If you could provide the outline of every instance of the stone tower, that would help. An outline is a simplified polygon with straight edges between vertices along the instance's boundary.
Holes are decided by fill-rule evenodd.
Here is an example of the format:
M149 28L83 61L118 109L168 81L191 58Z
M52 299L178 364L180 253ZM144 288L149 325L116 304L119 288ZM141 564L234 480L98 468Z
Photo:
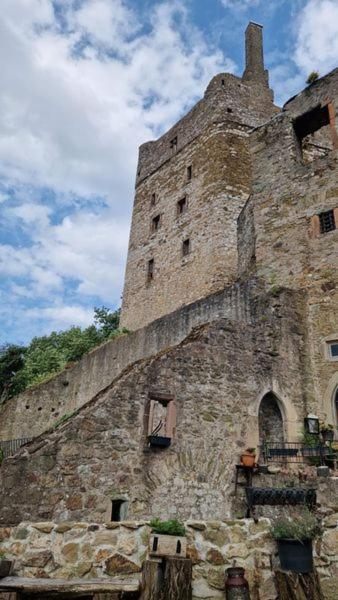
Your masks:
M250 22L246 32L246 67L242 78L226 73L221 73L212 79L203 97L191 111L158 140L145 143L140 147L136 183L136 190L131 229L121 316L122 325L132 330L139 328L160 317L222 288L233 281L237 274L237 253L236 226L237 218L249 195L251 184L251 170L248 137L252 128L264 122L276 112L263 61L262 26Z

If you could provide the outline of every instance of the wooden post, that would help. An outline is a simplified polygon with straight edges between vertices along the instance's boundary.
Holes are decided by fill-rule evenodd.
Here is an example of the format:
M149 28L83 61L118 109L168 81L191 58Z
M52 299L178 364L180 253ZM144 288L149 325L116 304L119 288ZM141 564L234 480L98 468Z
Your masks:
M192 596L192 559L171 557L166 557L162 559L152 559L146 560L143 566L142 584L142 588L140 600L191 600Z
M293 572L278 570L275 571L277 592L278 592L278 600L325 600L321 590L319 577L315 568L311 573L297 574Z

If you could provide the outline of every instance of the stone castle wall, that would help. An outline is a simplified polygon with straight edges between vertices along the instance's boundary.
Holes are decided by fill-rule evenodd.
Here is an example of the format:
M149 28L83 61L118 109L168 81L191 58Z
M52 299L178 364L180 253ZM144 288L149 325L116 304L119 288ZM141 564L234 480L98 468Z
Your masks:
M237 217L247 198L250 188L250 164L248 146L248 128L228 120L215 122L207 128L190 144L138 186L135 198L121 318L122 326L134 330L197 299L219 290L234 280L237 274L236 225ZM148 262L154 259L154 272L152 280L148 280ZM190 250L187 256L183 256L182 245L189 238ZM186 201L186 208L181 215L178 210L178 203L183 197ZM157 231L152 231L152 219L158 216L160 220ZM192 165L192 179L187 181L187 168ZM150 205L153 192L156 198L154 206Z
M308 395L308 410L318 412L323 419L338 426L334 395L338 385L337 363L329 357L327 342L338 339L338 294L337 290L338 278L338 157L334 139L337 134L337 108L338 90L338 70L336 70L288 102L283 112L268 123L256 129L250 136L251 142L253 178L253 193L240 215L238 233L239 263L242 277L255 273L270 286L287 286L291 288L307 290L308 300L307 334L309 351L306 372L308 376L308 388L314 391ZM299 143L294 130L294 119L320 105L324 106L329 103L333 107L330 116L330 128L333 148L326 156L316 157L309 164L302 156ZM330 210L335 211L336 229L324 234L320 234L318 214Z
M149 359L141 361L126 371L109 387L64 424L22 448L16 455L5 460L0 468L0 522L5 524L28 520L82 520L91 515L91 519L104 523L110 514L112 498L121 498L128 502L128 518L135 519L155 516L189 518L224 518L231 515L234 467L243 448L258 445L258 412L261 399L270 390L276 393L283 411L285 431L289 441L298 440L304 414L304 395L303 364L306 352L303 340L304 299L302 295L285 291L278 295L265 296L251 302L254 324L219 319L196 328L182 343ZM163 450L149 448L147 441L150 397L163 397L172 397L176 405L177 419L171 446Z
M150 357L179 344L197 326L221 317L243 322L252 320L251 300L259 293L259 283L253 279L243 284L237 284L183 308L157 321L138 331L114 339L95 349L83 357L79 362L47 381L29 389L6 402L0 409L0 440L9 440L37 436L51 427L62 417L71 414L96 396L106 388L129 367L139 361Z
M216 291L235 280L237 273L237 218L251 190L251 170L249 150L249 133L252 128L266 121L280 110L273 105L273 96L268 86L268 78L263 66L262 31L260 26L250 23L246 37L248 70L244 79L223 72L211 80L203 97L192 110L159 139L142 145L140 149L136 183L136 189L121 313L121 325L134 330L178 308ZM183 215L179 213L177 203L186 196L186 209ZM184 256L182 243L189 239L189 255ZM154 232L152 223L154 218L159 219L159 225ZM152 275L149 279L149 261L153 261Z
M14 562L13 571L19 577L62 579L105 579L115 577L140 581L142 565L148 554L151 529L146 522L130 522L98 524L90 522L38 522L24 522L13 528L0 528L0 549ZM224 599L225 570L233 565L244 566L252 600L276 600L277 596L273 575L273 566L277 565L276 544L269 534L270 520L263 517L257 524L249 519L214 521L191 521L186 523L187 553L193 562L193 600L201 599L210 600ZM335 600L338 581L336 550L338 542L338 513L331 509L324 521L325 532L322 539L314 543L315 563L320 576L325 600Z

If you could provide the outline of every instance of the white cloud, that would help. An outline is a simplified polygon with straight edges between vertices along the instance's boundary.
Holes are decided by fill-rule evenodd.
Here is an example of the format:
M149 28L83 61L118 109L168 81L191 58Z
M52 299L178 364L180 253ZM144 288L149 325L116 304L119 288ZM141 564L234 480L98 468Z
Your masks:
M58 306L46 308L38 308L28 309L26 312L26 316L37 321L43 321L48 324L48 333L54 329L58 329L75 325L86 327L93 322L93 310L84 308L80 305L70 305L66 306L60 305L56 305Z
M309 0L297 18L298 32L295 55L295 61L299 68L308 74L312 71L317 70L323 75L337 66L338 48L338 4L337 0Z
M136 6L121 0L84 0L80 3L69 0L3 0L0 17L0 61L2 92L0 99L0 176L14 192L14 201L2 194L3 220L13 232L14 243L7 242L0 247L0 273L10 281L8 289L17 301L36 298L51 304L50 297L66 306L65 295L71 306L75 306L71 296L84 305L91 296L108 303L118 302L124 271L138 145L157 136L174 122L201 95L213 75L222 70L233 70L235 65L218 50L210 49L201 33L192 26L183 1L163 2L152 7L145 30L140 28ZM54 199L44 197L43 188L54 191ZM53 4L58 8L59 13L54 13Z
M251 8L256 7L263 1L261 0L220 0L223 6L226 8L233 9L231 10L245 11Z

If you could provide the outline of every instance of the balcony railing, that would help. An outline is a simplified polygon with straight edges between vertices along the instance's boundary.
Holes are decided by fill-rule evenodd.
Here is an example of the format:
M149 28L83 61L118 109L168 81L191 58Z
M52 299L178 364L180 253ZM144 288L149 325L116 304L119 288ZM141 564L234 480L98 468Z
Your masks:
M3 458L6 458L15 454L18 449L32 440L34 438L19 438L21 439L8 440L4 441L0 441L0 450L1 448L3 454Z
M265 463L271 462L286 463L309 463L321 465L327 462L335 459L335 452L330 445L320 444L312 446L307 446L302 443L291 442L277 443L272 443L266 442L260 446L261 453L261 457Z

